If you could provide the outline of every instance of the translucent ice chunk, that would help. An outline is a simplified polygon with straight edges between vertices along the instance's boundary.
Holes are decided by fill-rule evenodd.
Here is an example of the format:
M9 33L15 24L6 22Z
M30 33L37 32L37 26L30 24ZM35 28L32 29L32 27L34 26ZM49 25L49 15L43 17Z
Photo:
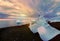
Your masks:
M47 22L45 18L41 17L40 17L38 21L34 24L30 26L31 31L34 33L38 32L40 36L43 41L47 41L51 39L57 35L60 34L60 31L50 26Z

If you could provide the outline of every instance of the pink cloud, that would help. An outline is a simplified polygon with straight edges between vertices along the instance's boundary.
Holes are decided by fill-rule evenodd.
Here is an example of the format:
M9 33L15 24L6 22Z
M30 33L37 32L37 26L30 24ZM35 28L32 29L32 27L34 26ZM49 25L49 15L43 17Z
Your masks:
M0 12L4 12L8 14L12 14L10 15L14 14L17 15L21 14L25 14L30 15L35 13L36 9L36 8L38 5L40 0L0 0L0 9L1 7ZM10 9L5 10L5 7L12 8L12 9L8 10ZM13 13L14 12L16 13Z

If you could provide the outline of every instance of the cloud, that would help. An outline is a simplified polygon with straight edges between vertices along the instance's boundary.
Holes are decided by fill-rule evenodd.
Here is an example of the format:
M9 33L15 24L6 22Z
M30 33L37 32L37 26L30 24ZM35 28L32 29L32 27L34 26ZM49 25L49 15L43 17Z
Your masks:
M44 15L45 12L48 11L48 14L51 11L55 10L55 8L57 7L57 3L56 2L57 2L56 0L0 0L0 12L3 12L10 15L14 15L14 18L15 16L20 16L20 14L26 14L26 15L31 16L31 15L34 16L35 15L39 16L39 13L40 15ZM59 0L58 1L59 1ZM37 14L38 14L38 15Z
M25 14L30 15L35 13L35 9L39 2L38 3L39 0L38 1L34 0L0 0L0 9L1 7L0 12L4 12L12 15L13 14L13 15L16 14L14 15L19 16L19 14ZM13 12L14 12L15 13L13 13Z
M0 19L3 18L8 18L8 16L10 15L6 14L0 12Z

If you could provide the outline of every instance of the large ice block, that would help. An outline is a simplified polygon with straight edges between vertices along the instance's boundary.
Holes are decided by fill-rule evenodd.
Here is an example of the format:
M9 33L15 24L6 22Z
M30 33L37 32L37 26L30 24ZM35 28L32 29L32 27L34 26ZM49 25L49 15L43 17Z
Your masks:
M31 31L34 33L38 32L40 36L43 41L47 41L51 39L57 35L60 34L60 31L52 27L48 24L46 19L42 17L38 20L36 20L38 21L34 24L30 26Z

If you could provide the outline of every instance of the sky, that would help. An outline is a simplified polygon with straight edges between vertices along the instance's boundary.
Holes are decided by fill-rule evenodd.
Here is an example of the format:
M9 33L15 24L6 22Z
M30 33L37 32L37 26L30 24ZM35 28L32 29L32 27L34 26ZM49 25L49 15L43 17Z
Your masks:
M0 16L3 16L1 18L5 17L10 18L20 17L22 15L20 14L25 14L25 15L34 17L38 17L42 15L42 16L50 18L50 17L54 17L56 14L59 15L60 15L60 0L0 0ZM2 12L4 15L1 15ZM6 15L5 16L5 14L6 14Z

